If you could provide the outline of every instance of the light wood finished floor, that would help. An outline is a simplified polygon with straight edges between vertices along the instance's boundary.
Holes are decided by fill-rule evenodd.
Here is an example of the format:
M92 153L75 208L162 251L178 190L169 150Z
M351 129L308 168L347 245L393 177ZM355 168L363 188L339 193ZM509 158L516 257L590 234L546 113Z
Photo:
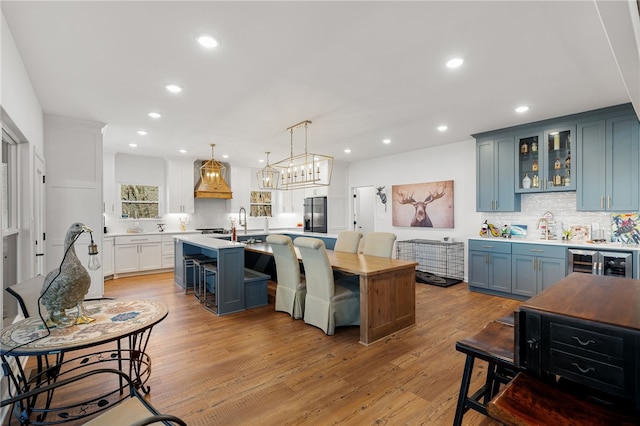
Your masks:
M456 341L476 332L488 322L510 313L519 305L518 301L470 292L464 282L447 288L416 284L416 326L367 347L358 343L359 327L339 327L334 336L327 336L319 329L290 318L288 314L274 311L273 301L267 306L218 318L196 301L192 294L184 295L181 289L174 285L172 272L154 275L119 279L105 282L105 296L117 298L142 298L162 302L169 307L169 316L154 328L147 351L153 359L149 400L161 412L177 415L192 425L452 425L465 356L454 349ZM465 415L464 425L498 425L472 410ZM477 360L471 389L477 388L486 371L486 363Z

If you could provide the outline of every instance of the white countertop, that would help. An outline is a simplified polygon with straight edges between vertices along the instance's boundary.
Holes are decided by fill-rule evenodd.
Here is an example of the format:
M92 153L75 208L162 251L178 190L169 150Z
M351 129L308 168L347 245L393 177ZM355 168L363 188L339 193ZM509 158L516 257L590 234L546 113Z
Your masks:
M508 239L497 237L470 237L469 240L484 241L507 242L521 244L540 244L565 246L568 248L579 248L600 250L631 251L640 251L640 245L633 245L616 242L595 243L582 240L570 240L566 241L556 240L547 240L541 239L535 240L531 239L513 238Z

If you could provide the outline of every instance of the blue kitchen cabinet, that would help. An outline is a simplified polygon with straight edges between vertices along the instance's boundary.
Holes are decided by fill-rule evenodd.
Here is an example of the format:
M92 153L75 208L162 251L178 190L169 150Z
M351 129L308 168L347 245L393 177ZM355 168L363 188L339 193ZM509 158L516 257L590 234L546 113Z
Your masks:
M638 211L640 207L639 198L640 194L639 181L640 149L639 123L636 114L625 114L617 117L605 118L584 123L578 125L577 134L577 211Z
M471 289L479 290L483 289L490 293L511 293L511 243L487 239L486 241L476 240L470 240L468 258L469 266L468 277L468 284Z
M511 282L512 286L511 291L513 295L522 296L527 298L535 295L548 288L566 276L566 263L567 248L564 246L557 246L541 244L530 244L512 244L512 273Z
M515 143L512 134L478 139L476 147L477 173L476 186L476 211L499 212L520 211L520 195L515 193Z

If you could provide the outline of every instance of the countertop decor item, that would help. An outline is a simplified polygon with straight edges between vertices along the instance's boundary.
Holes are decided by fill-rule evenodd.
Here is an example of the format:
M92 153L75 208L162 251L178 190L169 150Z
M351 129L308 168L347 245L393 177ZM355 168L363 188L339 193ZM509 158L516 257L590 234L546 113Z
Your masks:
M83 324L93 321L85 312L82 304L91 284L91 279L88 272L81 263L75 251L74 243L82 233L87 232L91 233L91 241L89 245L89 269L96 270L100 267L100 263L97 259L98 249L93 240L92 229L79 222L71 225L66 234L64 244L64 254L59 267L51 271L45 276L40 297L42 304L48 309L48 318L46 322L48 327L65 327L77 324ZM66 315L66 309L77 307L77 316L73 318Z

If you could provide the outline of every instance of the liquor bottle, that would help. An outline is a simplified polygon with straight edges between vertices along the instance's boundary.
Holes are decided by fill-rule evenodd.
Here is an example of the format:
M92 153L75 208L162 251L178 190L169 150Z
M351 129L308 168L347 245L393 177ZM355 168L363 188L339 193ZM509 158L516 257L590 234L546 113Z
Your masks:
M571 165L571 155L569 151L568 154L565 160L565 168L570 169Z
M559 158L557 158L554 165L554 168L557 170L561 168L561 163Z
M537 160L534 160L532 164L532 171L538 171L539 168Z
M562 186L563 182L562 181L562 177L558 174L556 174L553 179L553 185L556 186Z
M531 147L531 151L532 153L536 153L538 150L538 146L537 139L536 139L532 142Z
M523 154L527 154L529 150L528 147L529 149L527 142L523 142L520 148L520 153Z
M539 186L539 178L537 174L534 174L532 180L532 187L534 188L538 188Z
M531 186L531 179L527 176L529 175L525 173L525 175L522 181L522 188L527 189L529 189Z

